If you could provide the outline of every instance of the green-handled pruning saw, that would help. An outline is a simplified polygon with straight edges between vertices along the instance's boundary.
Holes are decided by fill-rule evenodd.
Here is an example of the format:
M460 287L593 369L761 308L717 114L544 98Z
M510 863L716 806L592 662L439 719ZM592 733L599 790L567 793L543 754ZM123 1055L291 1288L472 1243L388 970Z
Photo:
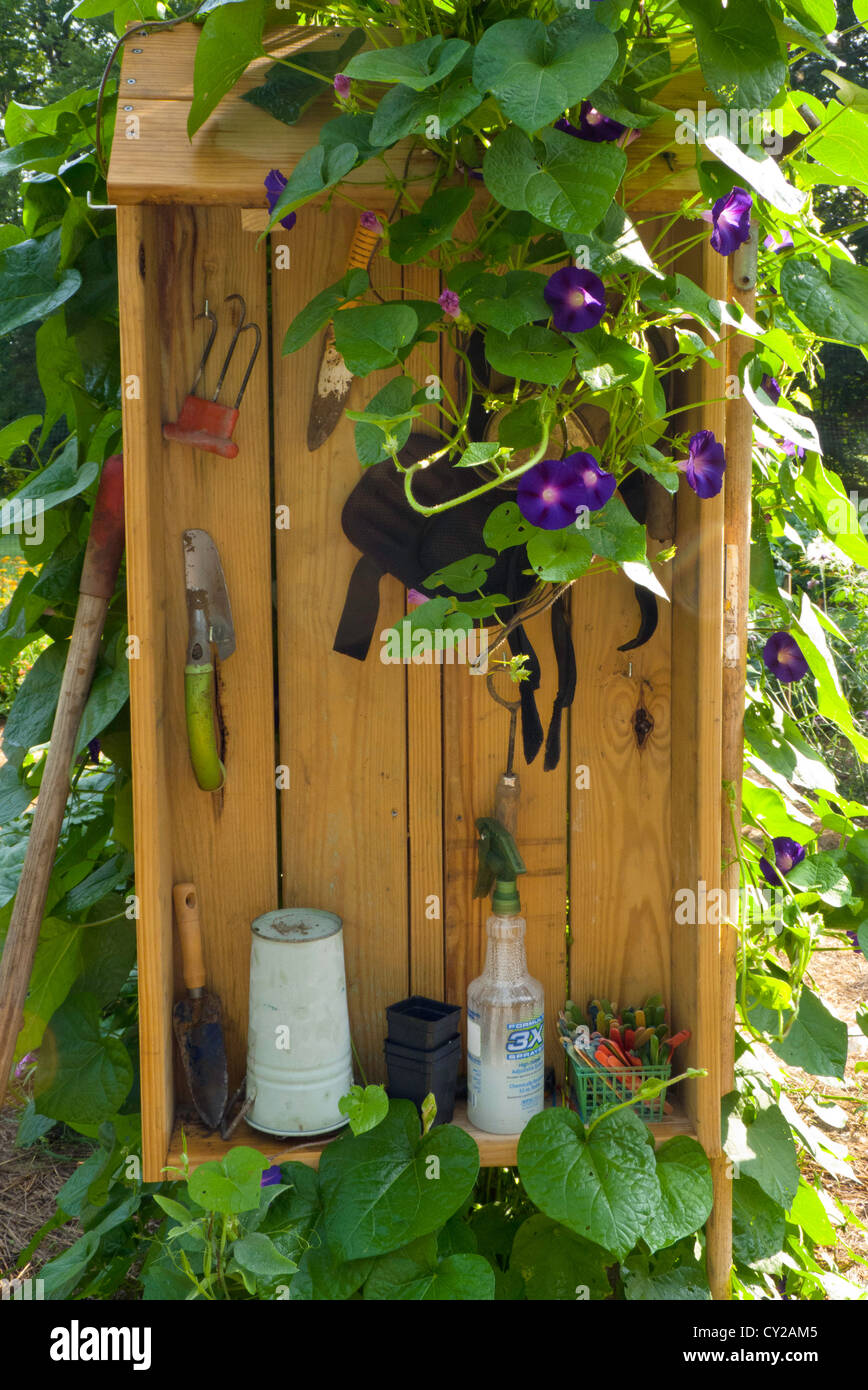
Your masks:
M189 634L185 668L185 705L188 742L192 766L199 786L206 791L219 791L225 780L225 770L219 754L214 688L214 663L211 649L213 644L221 661L229 657L235 650L235 636L228 593L218 552L212 537L201 528L184 531L182 538L184 557Z

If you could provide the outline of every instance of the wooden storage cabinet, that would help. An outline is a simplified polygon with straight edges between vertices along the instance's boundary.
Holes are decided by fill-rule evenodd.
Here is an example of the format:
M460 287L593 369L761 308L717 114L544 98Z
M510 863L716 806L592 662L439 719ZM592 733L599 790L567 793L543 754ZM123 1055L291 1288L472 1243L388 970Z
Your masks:
M352 1033L369 1080L384 1080L385 1006L413 991L464 1004L467 982L482 969L487 904L474 900L476 817L490 812L506 749L507 717L464 667L382 665L376 636L364 665L331 650L356 552L340 531L340 508L359 475L351 422L344 419L323 448L311 455L305 435L321 336L293 357L280 356L285 327L312 295L341 276L357 213L345 204L301 209L296 227L264 238L264 176L272 166L288 170L315 138L319 115L288 129L232 93L191 142L186 135L196 31L189 25L127 46L108 191L118 206L130 630L140 640L131 675L145 1178L153 1181L180 1156L182 1117L191 1164L224 1151L223 1141L192 1123L172 1041L171 1009L183 990L173 930L170 889L180 879L198 884L209 986L223 997L232 1089L245 1068L250 921L277 905L317 906L343 918ZM672 594L653 640L635 652L616 651L637 629L632 587L620 573L579 581L570 599L579 678L557 771L521 766L522 800L517 838L529 870L521 885L531 970L546 988L548 1062L563 1066L555 1019L568 987L578 1001L599 993L627 1003L656 988L669 1000L675 1023L694 1030L686 1059L709 1075L679 1088L677 1113L656 1131L695 1133L713 1160L720 1222L727 1212L718 1102L727 1081L730 975L716 928L676 926L671 903L676 887L721 882L721 698L725 499L700 502L683 486L677 501L676 560L666 571ZM238 648L218 670L227 780L221 793L199 791L188 759L182 699L186 624L181 534L189 526L209 530L220 551L232 606ZM235 432L240 454L230 461L163 440L161 424L177 417L207 336L194 317L208 303L228 328L223 299L239 292L264 335ZM650 164L639 208L676 211L694 176L687 163L662 190L660 159ZM548 716L556 678L547 614L528 626L544 667L539 709ZM316 1163L318 1146L273 1139L241 1126L231 1141ZM685 267L717 297L727 296L726 262L705 247ZM380 629L402 617L405 591L391 578L381 582ZM477 1135L483 1163L514 1162L515 1139ZM432 271L406 266L404 292L429 298L439 291ZM690 375L694 400L722 394L706 364ZM704 408L694 423L727 438L723 403ZM392 199L381 186L359 183L360 202L386 214ZM232 401L247 357L243 338L220 399ZM228 335L219 332L201 394L211 394ZM451 370L421 350L412 366L417 375ZM354 385L351 407L368 399L387 376ZM275 247L289 247L289 269L273 268ZM136 140L123 135L127 115L138 117ZM588 767L589 787L576 786L579 766ZM643 136L630 159L654 149Z

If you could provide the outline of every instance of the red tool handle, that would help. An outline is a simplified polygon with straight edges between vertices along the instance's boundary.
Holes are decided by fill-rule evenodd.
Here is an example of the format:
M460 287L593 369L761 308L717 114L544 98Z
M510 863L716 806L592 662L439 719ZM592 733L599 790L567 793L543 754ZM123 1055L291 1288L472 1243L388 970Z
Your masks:
M104 463L98 489L79 587L80 593L108 600L112 597L124 546L124 509L123 454L110 456Z

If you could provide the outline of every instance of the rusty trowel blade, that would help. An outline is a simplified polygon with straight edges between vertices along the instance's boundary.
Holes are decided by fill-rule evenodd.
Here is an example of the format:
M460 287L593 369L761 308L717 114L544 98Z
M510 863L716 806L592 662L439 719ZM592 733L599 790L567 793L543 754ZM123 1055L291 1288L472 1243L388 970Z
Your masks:
M173 1012L173 1026L194 1104L204 1124L211 1130L219 1128L228 1100L228 1071L222 1025L222 1012L219 997L205 990L197 997L190 996L176 1003Z
M343 413L352 383L353 377L335 344L332 330L329 326L324 336L319 367L309 416L307 441L309 450L313 452L320 448L332 433Z
M211 640L215 645L222 661L235 651L235 636L230 602L218 550L210 534L201 529L191 529L183 532L183 540L187 604L191 617L196 610L203 610L209 626Z

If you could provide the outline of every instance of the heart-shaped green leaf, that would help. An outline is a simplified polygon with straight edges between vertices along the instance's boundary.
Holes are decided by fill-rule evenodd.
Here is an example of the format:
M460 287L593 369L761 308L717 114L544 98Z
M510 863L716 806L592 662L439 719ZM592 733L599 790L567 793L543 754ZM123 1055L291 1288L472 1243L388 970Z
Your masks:
M297 67L289 67L277 62L270 68L262 85L242 94L244 100L262 108L276 119L288 125L296 123L305 110L322 94L325 87L324 78L332 79L336 73L344 71L350 59L360 48L365 40L364 29L353 29L338 48L306 51L296 56Z
M437 1229L461 1207L472 1190L479 1168L479 1153L470 1135L453 1125L436 1126L422 1137L416 1108L410 1101L392 1101L386 1118L373 1131L357 1136L346 1136L327 1147L318 1169L328 1243L342 1261L385 1254Z
M485 1257L470 1253L449 1254L442 1258L438 1257L437 1239L434 1235L421 1238L405 1248L384 1256L376 1262L365 1285L364 1299L375 1301L487 1301L494 1299L495 1281L493 1269Z
M512 502L505 502L493 510L484 525L483 536L486 545L499 552L516 545L522 544L532 535L536 533L536 529L522 516L516 503Z
M798 1192L799 1172L795 1145L790 1127L777 1105L769 1105L761 1109L750 1120L736 1108L735 1098L728 1098L724 1103L725 1132L723 1149L738 1168L739 1174L753 1178L772 1200L787 1211Z
M391 260L399 264L408 264L418 260L450 237L455 224L472 202L473 190L469 188L443 188L426 201L419 213L405 216L392 226L389 243L389 253Z
M642 562L646 560L645 547L646 539L645 528L634 519L620 497L615 495L598 511L590 513L586 524L578 528L595 554L617 562Z
M348 1117L352 1132L357 1135L375 1128L385 1117L388 1112L388 1098L383 1085L368 1085L364 1087L354 1085L348 1094L339 1100L339 1111Z
M415 91L424 91L450 74L471 47L465 40L454 38L446 39L436 36L412 44L363 52L353 57L343 71L353 79L385 83L401 83Z
M69 269L57 274L60 249L60 233L59 229L39 239L21 241L0 251L0 335L4 335L21 326L40 319L45 319L78 290L83 282L79 270Z
M564 338L548 329L532 324L524 324L508 336L496 329L489 329L485 341L485 355L492 367L506 375L517 379L556 386L560 385L570 373L574 356L572 347Z
M115 1114L130 1091L133 1081L133 1071L128 1051L120 1039L102 1034L98 1000L83 992L70 995L53 1016L44 1034L34 1085L34 1094L40 1113L70 1122L95 1125Z
M479 92L492 91L507 118L525 131L535 131L553 122L605 80L618 56L618 44L613 35L599 24L591 11L572 11L547 26L535 19L506 19L492 25L483 34L474 52L473 81Z
M603 1299L612 1292L606 1272L606 1258L601 1249L547 1216L539 1214L525 1220L515 1235L510 1258L510 1270L519 1272L524 1283L526 1297L532 1301Z
M782 269L780 279L781 293L788 308L817 336L834 341L860 346L868 342L868 269L836 258L832 259L828 273L817 262L800 257L788 259Z
M450 129L481 104L482 97L468 76L461 76L462 69L453 74L441 90L419 92L406 85L396 86L383 97L374 115L370 134L372 143L385 147L410 134L423 135L431 139L437 139L447 134Z
M762 110L774 104L774 99L786 80L787 70L781 45L768 12L757 7L752 0L730 0L725 10L717 0L682 0L682 7L693 24L703 75L724 105L731 108L756 109Z
M361 464L366 467L382 461L391 456L392 448L396 452L406 445L412 426L414 383L410 378L401 376L387 383L369 402L364 413L367 416L379 415L382 420L358 419L354 411L348 418L357 419L354 436L357 454ZM404 415L409 417L394 424L395 418ZM389 449L385 446L387 439L394 442Z
M336 314L334 320L335 343L350 371L356 376L366 376L372 371L394 365L403 355L402 350L411 345L418 328L418 318L414 310L407 305L395 303L375 304L343 309Z
M476 276L462 288L460 296L461 309L473 322L493 327L509 335L522 325L549 318L550 310L543 296L546 278L538 273L514 269L501 276L486 272Z
M708 1218L713 1203L713 1192L710 1166L707 1156L699 1143L688 1136L679 1135L665 1142L656 1152L656 1170L661 1192L660 1202L655 1208L643 1237L652 1252L673 1245L680 1239L700 1229Z
M262 1233L255 1232L235 1242L232 1248L232 1255L239 1268L249 1274L257 1283L267 1287L283 1280L288 1282L290 1276L298 1270L296 1262L282 1254L270 1237Z
M593 559L593 551L585 533L571 525L560 530L550 531L537 531L529 540L527 546L528 560L540 579L560 583L578 578L587 571Z
M254 1210L260 1205L261 1175L268 1165L268 1160L256 1150L248 1146L236 1145L229 1150L224 1159L205 1163L196 1168L188 1179L189 1196L205 1210L229 1214Z
M526 211L552 227L569 234L590 233L604 218L626 168L626 155L611 143L593 143L579 140L557 129L542 130L534 142L517 129L509 129L495 138L486 154L483 166L486 185L493 196L508 209Z
M369 278L367 272L359 267L350 270L338 281L315 296L295 318L288 327L282 346L282 355L288 355L298 350L331 321L337 309L347 302L359 298L369 287Z
M784 1210L768 1196L753 1178L746 1176L737 1178L733 1185L733 1215L732 1219L733 1255L738 1262L748 1265L775 1255L782 1249L786 1233L786 1220Z
M325 189L340 181L354 166L359 156L359 151L356 145L348 140L337 145L327 147L323 144L317 144L306 151L295 166L271 214L268 226L273 227L290 212Z
M534 1115L519 1137L518 1170L530 1198L546 1215L622 1259L644 1233L661 1198L653 1150L645 1124L631 1111L624 1110L602 1118L588 1134L575 1113L558 1107Z
M442 586L459 595L470 594L483 586L486 580L487 573L494 563L492 555L474 554L446 566L427 577L424 582L426 588L430 589Z

